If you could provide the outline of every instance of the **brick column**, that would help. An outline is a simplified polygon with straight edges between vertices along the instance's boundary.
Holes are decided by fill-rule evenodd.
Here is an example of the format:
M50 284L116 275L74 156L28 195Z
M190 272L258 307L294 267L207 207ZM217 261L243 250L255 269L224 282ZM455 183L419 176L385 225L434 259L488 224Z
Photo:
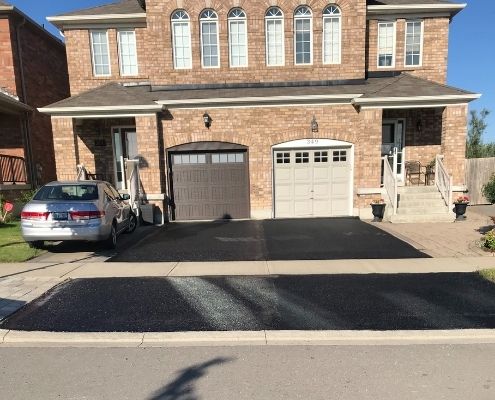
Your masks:
M465 157L467 129L467 122L468 108L466 103L465 105L449 106L444 109L442 116L442 126L441 149L444 156L444 164L447 170L453 177L453 182L456 186L465 184Z
M154 204L161 210L155 216L155 221L159 223L165 221L167 212L163 198L165 191L165 185L163 177L165 173L165 168L163 151L163 139L159 128L157 116L139 116L135 117L139 157L140 159L140 177L143 191L150 203Z
M71 180L76 178L76 168L79 161L79 157L77 147L77 140L75 139L74 130L73 119L69 118L51 117L54 145L57 180Z

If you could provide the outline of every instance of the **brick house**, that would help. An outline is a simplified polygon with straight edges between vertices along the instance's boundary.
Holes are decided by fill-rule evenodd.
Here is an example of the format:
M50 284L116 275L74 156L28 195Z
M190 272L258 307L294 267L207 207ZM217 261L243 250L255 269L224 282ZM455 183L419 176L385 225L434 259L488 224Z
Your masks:
M65 47L63 43L16 8L0 0L0 181L0 191L5 197L14 198L19 194L14 191L21 189L28 189L33 185L43 184L56 178L55 161L50 117L37 111L37 107L42 107L65 98L70 95Z
M72 97L40 110L52 117L58 178L73 178L74 165L83 164L92 173L126 189L124 159L139 159L142 201L156 205L157 219L273 218L315 216L368 216L370 200L383 196L396 214L399 190L412 182L406 171L406 162L419 162L423 167L436 160L434 190L443 196L443 212L447 215L453 191L464 191L464 160L468 103L480 95L446 85L449 28L454 16L466 6L443 0L315 0L305 3L294 0L272 1L217 0L211 1L128 0L48 18L65 33Z

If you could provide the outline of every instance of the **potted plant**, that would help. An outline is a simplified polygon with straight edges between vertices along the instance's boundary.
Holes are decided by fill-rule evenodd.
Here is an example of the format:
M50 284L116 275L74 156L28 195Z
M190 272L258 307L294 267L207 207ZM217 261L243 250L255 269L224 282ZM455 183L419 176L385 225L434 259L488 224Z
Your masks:
M469 203L469 198L466 196L459 196L454 202L455 211L456 217L456 221L462 221L466 219L465 215L467 207Z
M374 217L373 222L381 222L383 219L385 211L386 204L384 200L382 199L374 199L370 204L372 208L372 213Z

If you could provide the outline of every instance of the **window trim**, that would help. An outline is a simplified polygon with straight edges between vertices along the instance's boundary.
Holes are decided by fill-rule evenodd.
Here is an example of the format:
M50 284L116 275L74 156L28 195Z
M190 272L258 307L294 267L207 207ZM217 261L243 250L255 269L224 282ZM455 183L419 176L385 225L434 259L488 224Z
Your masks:
M218 14L215 10L208 8L201 11L200 16L200 35L201 57L201 64L202 68L207 69L219 69L221 66L220 43L219 35L220 27L219 21ZM216 32L217 39L218 61L218 66L204 66L204 59L203 54L204 50L203 45L203 23L210 23L215 22L217 27ZM216 18L208 19L201 17L206 11L210 11L215 12Z
M397 21L378 21L377 26L377 68L382 69L391 69L396 67L396 50L397 42L396 38L397 30ZM380 28L380 25L384 25L386 24L393 24L393 45L392 60L392 64L389 66L381 66L379 65L380 53L380 36L379 32Z
M172 12L171 17L172 45L172 52L174 68L176 70L187 70L192 69L193 65L192 54L192 43L191 26L191 22L189 14L185 10L181 9L177 9ZM189 59L190 65L187 67L178 67L177 64L176 52L175 33L174 24L182 24L187 21L187 25L189 36ZM175 14L180 11L184 12L187 16L187 20L178 20L173 18Z
M229 68L247 68L249 65L249 51L248 30L247 13L243 8L239 7L234 7L229 11L227 20L228 32L229 59ZM237 66L232 65L232 52L231 29L231 22L238 22L240 21L244 22L245 26L245 47L246 55L245 53L246 61L244 65L235 65ZM244 13L244 17L231 17L231 13L236 10L242 11Z
M122 28L117 30L117 36L119 65L120 75L124 77L130 77L139 76L139 65L137 49L138 48L137 43L137 37L135 29L129 28ZM122 53L121 48L121 43L120 38L121 32L132 32L134 35L134 43L136 59L136 74L124 74L123 71Z
M411 68L420 68L423 66L424 36L424 20L416 19L412 19L410 20L406 20L405 22L404 45L404 67ZM407 24L410 23L417 23L417 22L421 23L420 53L420 57L419 64L417 65L411 65L407 64Z
M93 76L96 77L111 77L112 75L112 67L110 51L108 30L106 29L92 29L89 31L90 37L90 43L92 58ZM97 74L96 71L96 67L94 47L93 33L96 32L105 32L107 48L108 53L108 57L109 73L107 74Z
M324 8L322 20L323 24L322 31L322 63L325 65L338 65L342 64L342 19L343 21L342 14L342 10L338 5L334 4L330 4ZM337 17L339 20L339 47L338 62L325 62L325 19L332 19ZM339 11L339 16L333 16L325 15L325 10L332 6L336 7Z
M286 62L285 51L285 17L284 13L280 7L274 6L267 9L265 16L265 62L267 67L276 67L285 66ZM281 21L282 29L282 61L279 65L278 63L274 64L269 64L269 58L268 27L268 21ZM279 10L282 16L267 16L268 10L275 8Z
M313 11L309 6L303 5L296 8L294 12L293 34L294 36L294 66L312 66L314 59L314 53L313 22ZM296 49L297 45L296 24L296 20L303 20L309 18L310 22L310 63L297 63L297 53ZM297 11L302 8L307 8L311 12L311 16L296 16Z

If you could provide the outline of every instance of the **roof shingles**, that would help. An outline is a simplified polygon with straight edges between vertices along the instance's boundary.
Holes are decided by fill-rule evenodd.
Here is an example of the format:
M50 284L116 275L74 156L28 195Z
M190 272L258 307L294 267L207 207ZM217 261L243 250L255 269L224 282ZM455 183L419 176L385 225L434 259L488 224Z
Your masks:
M121 0L121 1L90 8L83 9L65 13L58 15L59 16L68 16L91 15L98 15L121 14L134 14L141 13L145 12L144 8L140 5L140 1L136 0Z

